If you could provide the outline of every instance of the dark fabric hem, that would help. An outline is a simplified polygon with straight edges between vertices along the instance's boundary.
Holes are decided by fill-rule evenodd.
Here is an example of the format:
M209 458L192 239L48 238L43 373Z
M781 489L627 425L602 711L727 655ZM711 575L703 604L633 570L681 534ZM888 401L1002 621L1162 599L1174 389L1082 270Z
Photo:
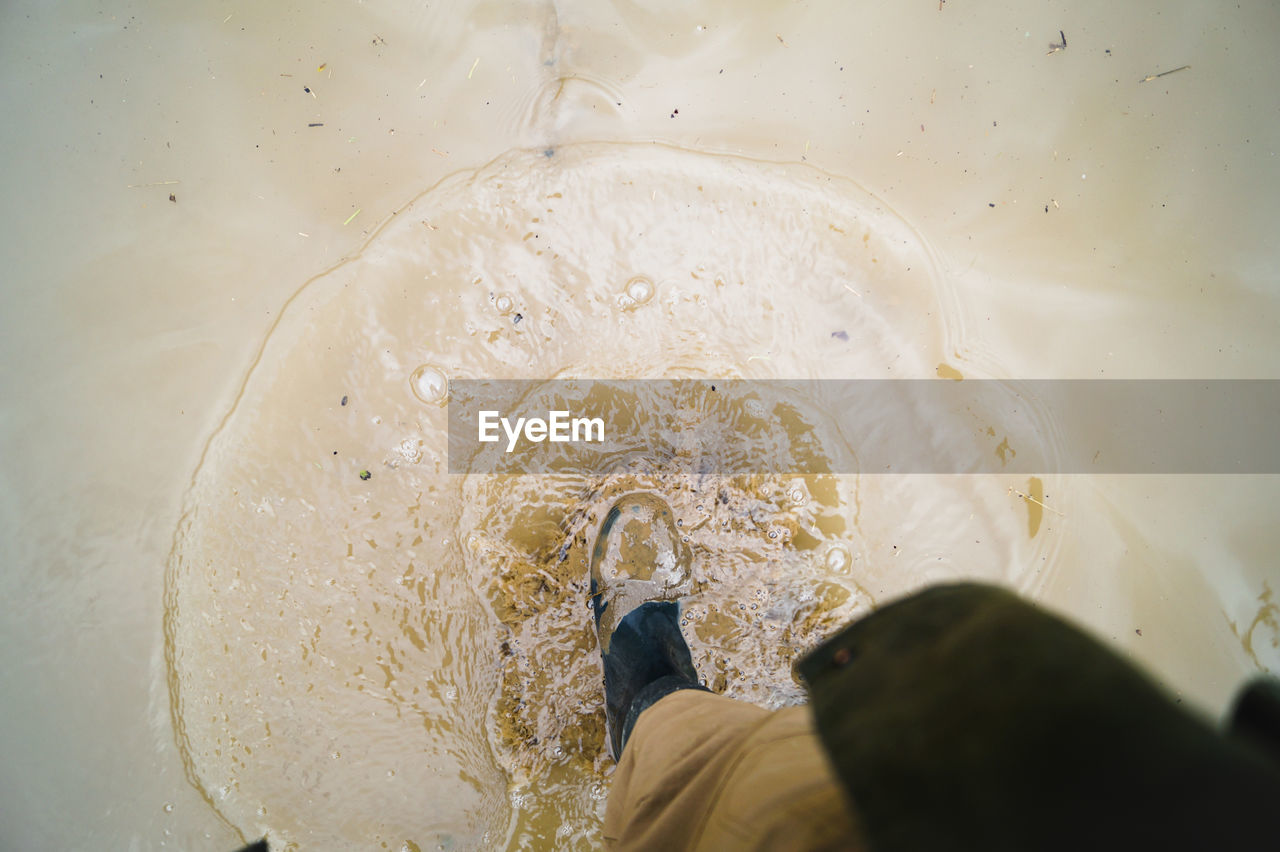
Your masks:
M622 728L617 753L620 755L641 713L664 697L678 691L687 690L711 691L701 684L677 675L669 675L652 682L643 688L633 699Z

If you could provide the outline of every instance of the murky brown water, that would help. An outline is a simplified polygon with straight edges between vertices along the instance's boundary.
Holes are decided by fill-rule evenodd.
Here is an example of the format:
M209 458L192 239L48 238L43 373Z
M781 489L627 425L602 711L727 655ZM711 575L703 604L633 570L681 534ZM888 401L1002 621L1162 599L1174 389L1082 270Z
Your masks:
M694 551L694 583L684 618L700 672L718 691L770 707L804 700L790 668L796 654L872 604L875 596L962 571L1033 589L1051 566L1055 536L1028 529L1028 506L992 478L784 476L452 476L447 473L442 378L929 377L943 358L938 274L925 242L883 204L853 184L802 166L780 167L665 148L603 145L518 152L450 180L399 212L356 257L307 285L288 306L201 467L171 565L166 619L175 712L190 772L230 823L290 843L326 848L376 841L498 846L509 834L512 848L595 847L611 763L603 754L601 667L587 613L586 552L602 513L617 494L640 488L669 499ZM693 418L725 416L706 405Z
M1017 5L667 4L659 8L595 2L535 5L447 3L191 9L145 3L116 8L6 6L0 38L7 73L4 190L3 416L4 734L0 846L224 849L264 831L304 848L590 848L609 784L601 755L599 670L585 605L581 546L613 493L637 486L667 495L688 528L698 571L685 625L701 673L725 692L771 706L799 699L788 661L835 623L927 580L976 575L1008 583L1080 618L1212 712L1248 671L1279 669L1274 478L1227 477L492 479L443 475L443 409L431 401L438 376L1047 377L1273 377L1278 362L1275 242L1280 166L1272 144L1275 7L1027 10ZM1141 84L1145 75L1190 63L1191 69ZM1070 48L1047 53L1063 28Z

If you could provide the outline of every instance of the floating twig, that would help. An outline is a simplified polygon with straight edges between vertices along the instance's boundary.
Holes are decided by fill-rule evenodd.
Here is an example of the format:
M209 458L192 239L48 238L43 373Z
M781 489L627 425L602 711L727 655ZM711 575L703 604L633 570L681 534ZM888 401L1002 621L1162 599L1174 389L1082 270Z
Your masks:
M180 180L164 180L148 183L128 185L127 188L138 188L159 186L172 185L180 184Z
M1188 64L1163 72L1147 76L1138 81L1140 83L1144 83L1184 70L1188 69L1192 66Z
M1043 508L1060 516L1065 517L1065 513L1051 507L1036 498L1010 487L1009 492L1038 505Z
M343 223L344 226L349 224L362 211L362 208L359 208L349 216Z

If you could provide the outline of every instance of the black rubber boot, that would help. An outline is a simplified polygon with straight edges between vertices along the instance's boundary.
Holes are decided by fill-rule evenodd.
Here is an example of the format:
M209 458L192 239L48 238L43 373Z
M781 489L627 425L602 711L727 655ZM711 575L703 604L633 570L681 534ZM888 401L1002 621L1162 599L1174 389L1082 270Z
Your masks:
M612 754L617 760L640 712L666 695L681 689L701 689L688 646L680 632L678 597L687 590L690 556L676 529L669 506L654 494L636 493L621 497L607 513L594 546L591 568L591 593L594 619L603 657L607 723Z

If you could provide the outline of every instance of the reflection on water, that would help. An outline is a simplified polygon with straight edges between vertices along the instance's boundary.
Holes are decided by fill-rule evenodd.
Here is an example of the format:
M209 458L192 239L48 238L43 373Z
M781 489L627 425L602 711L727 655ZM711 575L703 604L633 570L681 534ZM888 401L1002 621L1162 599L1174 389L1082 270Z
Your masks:
M674 476L638 469L608 476L449 476L444 402L450 378L931 377L946 360L937 276L923 240L884 205L852 184L815 171L653 147L589 146L512 153L474 173L457 175L398 213L359 256L307 285L288 307L198 472L168 574L166 633L174 716L189 773L219 812L244 832L306 847L594 848L612 766L604 756L601 669L587 607L586 552L603 513L619 493L640 488L669 499L695 558L683 623L701 676L718 691L772 708L804 700L790 667L797 654L877 600L935 578L980 575L1030 590L1050 571L1063 517L1040 508L1069 497L1058 485L998 481L998 477Z

